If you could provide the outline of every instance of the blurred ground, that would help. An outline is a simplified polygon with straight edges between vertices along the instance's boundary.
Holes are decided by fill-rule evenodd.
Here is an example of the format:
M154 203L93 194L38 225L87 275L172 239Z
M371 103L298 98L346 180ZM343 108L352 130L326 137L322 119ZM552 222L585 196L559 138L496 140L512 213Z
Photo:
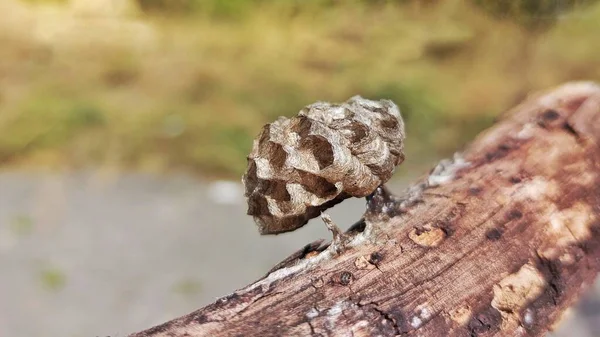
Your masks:
M261 277L278 262L304 245L317 239L330 237L321 223L317 222L296 233L267 237L260 237L250 216L246 216L241 184L201 182L185 176L166 178L138 174L109 177L89 173L72 175L17 173L0 174L0 279L0 336L62 336L121 336L183 314L213 301ZM332 210L331 215L339 223L347 226L360 217L364 202L360 200L351 200Z
M236 290L257 279L278 262L307 243L320 238L331 238L323 224L314 220L307 226L292 233L268 237L260 237L251 219L246 214L239 183L222 182L217 184L199 181L186 176L164 177L136 174L113 176L95 173L67 174L46 174L7 172L0 174L0 306L0 336L23 337L29 336L68 337L110 336L120 337L190 312ZM600 335L600 283L593 292L585 296L575 313L561 325L556 337L591 337ZM363 200L352 199L338 205L329 212L336 222L347 227L361 216L364 206ZM404 185L397 182L390 187L399 193Z

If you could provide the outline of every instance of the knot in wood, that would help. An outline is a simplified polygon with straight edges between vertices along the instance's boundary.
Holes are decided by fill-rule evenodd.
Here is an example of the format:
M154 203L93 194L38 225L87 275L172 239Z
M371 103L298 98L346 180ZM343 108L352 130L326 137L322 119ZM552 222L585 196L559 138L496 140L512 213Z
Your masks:
M396 166L404 160L404 125L398 107L390 100L373 101L356 96L341 104L317 102L302 109L297 116L291 118L281 117L274 122L265 126L254 142L252 151L248 157L248 167L243 179L248 205L248 214L253 216L262 234L276 234L297 229L326 209L350 197L365 197L390 178Z
M380 264L383 259L383 255L379 252L374 252L370 255L369 262L370 263L377 266L378 265Z
M341 273L339 277L339 283L342 285L349 285L351 282L353 278L353 274L347 271L345 271Z

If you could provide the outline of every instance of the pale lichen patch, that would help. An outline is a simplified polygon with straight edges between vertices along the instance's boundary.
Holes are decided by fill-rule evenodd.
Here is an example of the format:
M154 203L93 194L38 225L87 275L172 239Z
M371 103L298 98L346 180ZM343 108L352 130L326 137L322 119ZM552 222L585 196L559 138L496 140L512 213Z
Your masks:
M422 198L423 191L427 188L427 183L426 181L411 186L405 191L402 197L402 201L400 204L400 209L405 209L413 205Z
M523 321L521 314L527 315L527 306L542 294L547 284L543 275L532 264L524 264L518 272L509 275L496 284L493 289L494 296L491 303L492 307L499 311L502 317L501 330L515 330L515 336L521 336L522 334L516 332L519 327L525 331L522 327ZM528 316L528 320L533 318Z
M533 309L529 308L528 308L524 310L522 321L523 326L528 327L530 327L534 325L535 321L535 313Z
M543 291L546 286L546 281L544 277L537 268L530 264L524 264L518 272L509 275L496 284L493 289L494 296L491 305L503 314L510 314L519 313L529 303L536 299Z
M501 194L497 196L496 196L494 200L498 206L503 206L509 203L512 200L505 194Z
M523 127L516 135L516 139L526 140L534 136L534 133L536 129L536 127L535 123L526 123Z
M572 163L565 165L561 167L561 171L568 175L569 181L575 184L583 186L588 186L593 183L598 179L598 175L595 170L588 162L584 161L577 161Z
M315 308L314 307L310 309L305 315L308 319L312 319L318 316L319 316L319 311Z
M348 307L348 303L345 301L339 301L326 311L326 320L325 324L327 328L331 329L335 329L337 322L337 321L342 314L344 309Z
M472 315L472 310L470 306L466 304L464 305L459 307L449 312L449 314L450 318L460 326L466 326L470 320Z
M559 249L556 249L558 248L552 246L552 247L543 248L538 250L537 251L536 253L542 258L546 259L547 260L552 260L556 258L557 258L560 253Z
M340 301L335 304L326 312L328 316L335 317L339 316L342 312L346 305L345 301Z
M415 309L415 315L411 318L409 323L412 327L416 329L420 327L428 320L432 317L433 313L432 309L431 309L427 303L426 303L419 306Z
M446 238L446 234L441 228L433 227L430 224L426 224L422 229L416 228L410 231L408 235L411 240L417 244L424 247L436 247L440 245L444 240Z
M527 336L529 335L526 329L521 326L520 326L515 329L515 337Z
M323 287L325 284L325 282L322 277L318 277L318 278L312 280L311 283L312 286L318 289L319 288Z
M425 320L427 320L431 318L433 314L433 312L429 305L425 303L416 308L421 318Z
M374 226L367 225L364 231L353 236L350 240L346 245L348 247L355 247L360 245L371 240L373 232L372 232L375 228L372 227Z
M365 320L360 320L351 326L350 329L353 337L354 336L367 336L369 335L370 325L369 321Z
M440 162L432 171L427 180L427 185L432 187L444 184L454 180L457 172L462 169L470 166L471 164L464 159L461 154L455 153L452 159L445 159Z
M422 324L423 323L420 317L417 316L413 316L410 321L411 326L416 329L420 327Z
M590 227L593 223L594 215L593 211L589 205L579 202L574 205L571 208L555 212L551 216L548 230L552 234L556 236L555 245L560 247L564 247L588 239L591 235Z
M583 81L579 82L574 82L563 85L540 97L538 101L541 105L547 108L552 108L556 106L560 106L564 97L575 96L582 96L591 95L597 92L600 88L596 83L588 81Z
M374 265L369 262L367 257L363 256L359 256L355 261L354 263L357 268L360 269L368 269L366 270L374 269L375 267L375 265Z
M322 261L328 260L333 257L333 252L328 249L313 257L308 259L303 259L294 265L276 270L272 272L265 278L255 283L246 289L246 291L251 291L257 287L261 287L266 290L268 289L273 282L280 280L288 276L299 273L308 269Z
M564 265L570 265L574 263L575 263L575 257L570 253L564 253L566 254L562 254L559 258L560 262Z
M434 187L446 184L456 179L456 175L460 170L471 166L471 163L465 160L460 153L455 153L452 159L443 159L436 165L429 175L420 182L409 187L403 194L401 198L400 209L406 209L413 205L421 199L424 191L430 187Z
M548 198L553 198L559 196L559 189L556 182L550 181L542 177L535 177L528 181L523 183L513 196L513 199L517 201L524 201L531 200L535 201L542 200Z

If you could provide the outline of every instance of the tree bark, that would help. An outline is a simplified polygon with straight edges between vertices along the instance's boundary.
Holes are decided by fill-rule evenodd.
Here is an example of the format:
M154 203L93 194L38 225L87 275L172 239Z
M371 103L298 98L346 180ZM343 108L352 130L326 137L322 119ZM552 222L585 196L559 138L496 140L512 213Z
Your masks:
M558 322L562 314L593 281L600 268L600 87L590 83L570 83L530 98L504 115L496 125L481 134L463 153L441 163L400 197L390 196L382 187L369 199L364 219L350 230L342 243L321 247L319 242L308 245L257 282L190 314L136 334L130 337L190 336L542 336Z

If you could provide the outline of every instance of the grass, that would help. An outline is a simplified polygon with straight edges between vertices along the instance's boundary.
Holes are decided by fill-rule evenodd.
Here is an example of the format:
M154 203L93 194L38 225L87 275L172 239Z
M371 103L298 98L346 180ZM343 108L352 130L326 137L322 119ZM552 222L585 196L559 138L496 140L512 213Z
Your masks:
M193 279L183 279L176 283L173 287L173 292L179 295L186 296L192 296L201 293L202 289L202 285L200 281Z
M29 235L33 232L34 228L34 224L33 219L29 216L24 214L20 214L11 219L9 223L12 232L16 235L20 237L24 237Z
M78 15L64 3L18 5L39 21L37 35L27 28L4 31L0 22L1 83L5 90L0 91L0 163L7 165L64 168L111 166L163 172L172 169L185 169L212 176L239 177L245 168L245 158L261 126L281 115L294 116L303 106L318 100L342 101L358 93L369 98L391 98L400 106L407 125L407 166L417 167L438 157L449 155L490 124L499 113L516 103L532 90L544 88L570 80L600 80L600 5L592 4L563 13L542 28L531 29L532 18L513 20L468 2L453 0L430 3L381 1L372 6L360 1L332 4L327 1L306 1L301 7L294 2L242 1L230 8L215 7L218 2L179 1L183 9L167 10L158 2L141 12L134 10L125 15L110 13L97 17ZM49 7L56 15L44 15Z
M65 286L67 281L66 276L63 271L59 270L59 269L47 267L39 271L39 279L41 284L43 288L51 292L57 292L61 290Z

